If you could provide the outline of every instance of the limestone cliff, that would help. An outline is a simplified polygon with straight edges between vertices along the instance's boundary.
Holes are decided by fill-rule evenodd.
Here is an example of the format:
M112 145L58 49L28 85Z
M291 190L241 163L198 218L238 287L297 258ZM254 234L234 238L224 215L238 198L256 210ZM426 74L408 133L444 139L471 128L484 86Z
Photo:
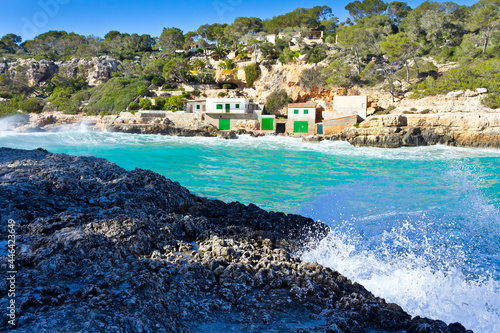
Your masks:
M404 146L414 146L442 144L457 146L488 148L500 148L500 113L472 114L443 113L439 114L417 115L384 115L370 117L357 128L353 127L346 129L343 133L331 138L346 140L354 145L363 146L373 146L390 148Z
M62 72L69 77L84 76L90 86L94 86L107 81L112 77L112 74L118 70L118 63L115 59L108 57L95 57L90 60L80 59L76 58L68 61L53 61L43 60L37 61L33 59L19 59L12 61L5 59L0 59L0 75L4 74L12 80L24 82L32 86L39 85L44 85L49 81L57 74Z

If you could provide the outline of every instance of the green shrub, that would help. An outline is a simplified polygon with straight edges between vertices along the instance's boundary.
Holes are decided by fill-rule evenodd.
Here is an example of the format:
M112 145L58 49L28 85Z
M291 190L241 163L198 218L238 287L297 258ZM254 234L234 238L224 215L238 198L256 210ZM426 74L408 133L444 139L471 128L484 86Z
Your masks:
M92 94L88 101L88 105L83 110L89 114L100 114L104 112L109 113L118 113L126 109L129 104L138 97L138 87L148 84L148 82L140 78L118 78L113 78L106 82L92 89Z
M149 96L150 93L148 87L145 85L140 85L142 86L137 87L137 94L140 96Z
M19 104L19 108L23 111L30 113L40 113L43 109L44 104L42 103L40 99L36 98L30 98Z
M232 85L230 84L223 84L222 87L224 89L231 89L232 87Z
M3 117L18 114L19 104L25 96L17 96L7 101L0 102L0 117Z
M261 70L259 65L255 63L244 67L245 75L246 85L247 89L253 87L254 82L259 78L261 74Z
M177 111L182 110L184 106L185 96L172 96L165 101L165 104L163 108L164 110Z
M302 54L306 54L310 57L308 57L308 62L309 64L313 64L318 63L322 61L327 58L327 53L325 48L320 46L314 46L316 47L309 48L305 48L302 50Z
M420 112L422 114L428 114L432 111L429 109L425 109Z
M285 106L294 101L290 98L289 98L285 90L281 90L277 91L274 91L269 97L266 104L265 105L265 110L267 114L276 115L278 115L280 110L284 108Z
M389 106L385 109L385 113L387 113L387 114L394 110L395 109L397 108L393 105L391 105Z
M299 85L301 89L311 91L315 87L324 88L326 84L326 78L322 71L323 67L315 66L315 67L304 69L301 73L299 80Z
M200 96L201 94L202 93L198 90L195 90L191 92L191 95L196 96Z
M153 84L159 87L160 87L165 83L165 79L162 77L156 76L151 80L152 84Z
M225 92L220 92L219 94L218 92L218 97L223 98L227 96L228 94Z
M457 68L450 69L446 74L436 79L429 77L420 83L413 86L411 98L419 98L427 96L446 93L451 91L466 90L474 90L478 88L487 88L489 94L483 98L482 103L491 108L500 108L498 94L500 94L500 59L489 59L491 60L482 61L468 65L464 64Z
M140 105L137 103L133 101L128 105L129 112L130 111L136 111L140 109Z
M141 98L139 104L140 108L144 109L145 110L151 110L152 105L151 100L150 100L147 98Z

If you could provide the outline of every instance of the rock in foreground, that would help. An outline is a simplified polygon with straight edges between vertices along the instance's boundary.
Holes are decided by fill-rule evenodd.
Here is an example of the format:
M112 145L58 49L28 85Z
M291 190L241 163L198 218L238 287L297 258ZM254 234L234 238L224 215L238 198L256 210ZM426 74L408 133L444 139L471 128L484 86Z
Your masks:
M127 171L102 159L52 154L41 151L22 151L2 148L0 152L0 210L2 235L6 235L9 218L16 222L16 312L16 332L294 332L467 332L460 324L447 325L443 322L411 317L398 306L375 297L359 284L353 283L335 271L317 264L304 262L293 255L309 242L325 236L328 231L326 226L304 217L263 211L254 205L230 204L194 196L185 188L153 172L139 169ZM4 315L0 327L2 331L12 328ZM7 272L7 257L2 255L1 267ZM2 297L0 305L4 310L8 305L8 298ZM8 287L4 278L0 285L4 295Z

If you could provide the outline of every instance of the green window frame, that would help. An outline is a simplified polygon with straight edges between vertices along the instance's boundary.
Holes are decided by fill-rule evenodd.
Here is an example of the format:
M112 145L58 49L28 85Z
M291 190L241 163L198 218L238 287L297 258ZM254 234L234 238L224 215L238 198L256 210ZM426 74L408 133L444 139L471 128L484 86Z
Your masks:
M294 110L294 114L299 114L299 110Z
M235 108L238 109L240 108L240 104L235 104Z
M304 114L308 114L308 110L304 110Z
M222 110L223 109L223 105L221 104L217 104L216 107L217 110Z
M197 105L197 110L200 110L200 105Z

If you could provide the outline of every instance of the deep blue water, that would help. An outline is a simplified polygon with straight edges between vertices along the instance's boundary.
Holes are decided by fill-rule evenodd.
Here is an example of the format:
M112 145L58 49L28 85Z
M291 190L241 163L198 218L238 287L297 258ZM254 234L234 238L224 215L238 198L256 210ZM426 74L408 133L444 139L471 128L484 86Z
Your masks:
M439 146L395 149L357 148L341 142L304 143L298 139L278 137L251 138L243 136L236 140L228 141L211 138L191 138L82 132L31 134L0 133L0 146L30 149L42 147L52 152L103 157L127 169L138 167L150 169L181 183L195 194L228 201L252 202L266 209L302 214L327 223L332 229L330 236L302 255L305 260L316 261L338 270L349 278L361 283L376 295L399 304L411 314L432 317L449 323L458 321L477 332L500 332L500 151Z

